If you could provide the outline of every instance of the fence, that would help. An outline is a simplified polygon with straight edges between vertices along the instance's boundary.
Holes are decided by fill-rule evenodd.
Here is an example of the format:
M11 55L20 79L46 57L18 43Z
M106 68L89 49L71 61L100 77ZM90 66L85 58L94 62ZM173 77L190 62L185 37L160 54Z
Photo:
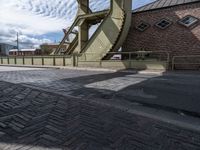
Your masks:
M0 57L0 64L7 65L34 65L55 66L72 66L73 64L72 58L69 56L6 56L8 57L2 56L4 57Z
M157 52L147 51L139 51L137 52L117 52L105 53L100 55L99 59L95 60L90 60L87 58L93 58L90 56L95 54L93 53L86 53L81 55L77 57L77 66L82 67L93 67L112 68L119 68L123 69L127 68L142 69L168 69L169 67L169 53L161 51ZM101 59L102 57L106 58L110 58L108 59Z
M172 59L172 70L178 69L193 70L200 70L200 55L189 55L185 56L174 56Z
M115 68L124 69L128 68L143 69L168 69L169 65L169 54L165 52L153 52L149 51L143 52L145 51L141 51L137 52L116 52L101 54L100 58L96 60L90 60L87 58L93 58L90 56L95 54L93 53L76 54L68 56L55 56L57 55L51 56L10 56L6 57L4 56L0 57L0 64L5 65L38 65L43 66L41 65L48 66L59 66L90 67L111 68ZM110 59L101 59L102 57L108 58Z

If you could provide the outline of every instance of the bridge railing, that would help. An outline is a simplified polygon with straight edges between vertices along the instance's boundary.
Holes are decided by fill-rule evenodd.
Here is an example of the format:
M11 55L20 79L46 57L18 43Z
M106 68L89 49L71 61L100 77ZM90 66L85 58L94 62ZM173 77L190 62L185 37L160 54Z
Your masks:
M191 70L200 70L200 55L187 55L183 56L174 56L172 59L172 70L178 69Z
M159 61L169 61L169 53L164 51L137 51L133 52L116 52L102 53L98 54L103 56L108 55L112 55L111 59L113 60L118 58L116 58L117 56L115 55L121 56L121 59L126 60L146 60L150 59L154 58L152 59L157 59ZM96 55L96 53L84 53L82 54L78 54L78 57L84 61L88 61L87 57L92 58L89 56L94 55ZM101 56L96 60L100 60Z
M98 58L95 60L90 61L90 59L92 56L93 55L97 55L93 53L89 53L79 54L77 57L77 66L81 67L86 66L93 67L91 66L97 67L101 67L106 68L104 67L123 68L138 68L145 69L149 68L154 69L152 68L164 69L168 69L169 67L169 60L170 54L164 51L159 51L155 52L151 51L138 51L136 52L114 52L106 53L106 55L110 55L112 57L108 57L111 58L106 60L101 60L102 56L100 55L105 56L105 54L99 54L99 60Z
M3 65L33 65L40 66L38 65L45 66L71 66L73 62L71 59L71 56L60 56L54 55L52 56L0 56L0 64Z
M101 60L102 57L100 55L100 58L92 61L88 60L88 56L91 60L91 56L95 53L75 54L67 56L56 55L48 56L0 56L0 64L3 65L22 65L33 66L31 65L38 66L60 66L81 67L88 67L109 68L115 68L124 69L128 68L143 69L168 69L169 67L169 54L165 52L140 51L136 52L115 52L107 53L107 55L111 56L110 59L105 60ZM103 56L105 56L105 54L100 54Z

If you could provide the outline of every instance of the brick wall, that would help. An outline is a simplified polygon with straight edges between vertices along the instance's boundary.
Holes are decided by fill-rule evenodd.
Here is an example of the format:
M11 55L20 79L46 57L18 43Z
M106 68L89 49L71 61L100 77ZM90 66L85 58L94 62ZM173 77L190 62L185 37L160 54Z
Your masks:
M180 25L177 21L186 16L191 15L199 19L200 19L200 3L192 3L194 4L181 5L169 8L156 10L152 11L133 13L132 20L132 25L130 31L126 40L123 46L123 51L134 51L143 49L153 51L165 51L169 52L171 56L180 55L200 55L200 20L196 25L189 28ZM166 18L174 23L166 29L162 30L155 26L155 23L164 18ZM152 26L143 32L139 31L134 27L140 24L141 20L151 25Z

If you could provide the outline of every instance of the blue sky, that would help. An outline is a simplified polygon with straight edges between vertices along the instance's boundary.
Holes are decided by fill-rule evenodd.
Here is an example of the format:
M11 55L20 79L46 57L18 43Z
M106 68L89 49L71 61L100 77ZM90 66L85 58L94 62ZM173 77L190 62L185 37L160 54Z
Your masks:
M28 44L25 46L29 47L32 46L37 47L43 43L49 43L58 41L63 37L62 29L68 27L72 23L74 18L76 14L77 6L76 0L18 0L0 0L0 42L11 43L15 43L16 37L16 33L19 32L20 34L19 38L21 43ZM110 0L91 0L91 8L96 11L101 9L108 8ZM133 0L133 9L137 8L155 0Z

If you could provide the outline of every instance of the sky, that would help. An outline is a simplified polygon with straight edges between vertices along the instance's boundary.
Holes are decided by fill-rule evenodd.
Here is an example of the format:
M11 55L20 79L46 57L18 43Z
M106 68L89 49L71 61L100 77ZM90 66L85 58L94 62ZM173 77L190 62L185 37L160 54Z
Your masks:
M38 47L43 43L51 43L60 41L63 35L62 29L70 26L76 14L77 9L77 5L76 0L0 0L0 43L5 43L16 44L16 39L17 31L19 34L19 40L22 46L27 48L34 47ZM94 11L102 10L108 8L110 0L90 0L90 8ZM140 7L155 0L133 0L133 9Z

